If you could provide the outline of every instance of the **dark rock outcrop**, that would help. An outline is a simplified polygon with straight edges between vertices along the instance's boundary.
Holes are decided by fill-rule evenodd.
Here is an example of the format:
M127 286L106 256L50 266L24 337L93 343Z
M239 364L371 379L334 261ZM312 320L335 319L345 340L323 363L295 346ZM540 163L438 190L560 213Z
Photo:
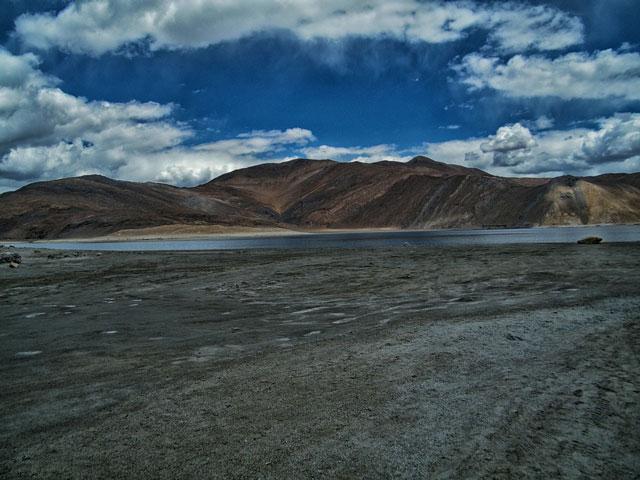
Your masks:
M577 241L578 244L587 244L591 245L595 244L599 244L602 242L602 238L595 236L590 236Z
M20 264L22 261L22 256L17 253L0 253L0 263L13 263Z

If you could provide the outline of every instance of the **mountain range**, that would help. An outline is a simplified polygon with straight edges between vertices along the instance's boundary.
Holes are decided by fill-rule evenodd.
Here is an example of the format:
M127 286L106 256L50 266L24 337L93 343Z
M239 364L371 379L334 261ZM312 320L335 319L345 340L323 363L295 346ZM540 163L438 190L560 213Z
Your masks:
M640 174L608 174L591 177L522 178L498 177L477 169L442 163L419 155L406 163L386 161L371 164L299 159L281 163L269 163L233 171L197 187L183 188L157 183L139 183L115 180L95 175L33 183L17 190L0 195L0 239L46 239L102 236L121 231L163 226L280 227L301 230L379 228L417 229L495 227L513 227L640 222Z

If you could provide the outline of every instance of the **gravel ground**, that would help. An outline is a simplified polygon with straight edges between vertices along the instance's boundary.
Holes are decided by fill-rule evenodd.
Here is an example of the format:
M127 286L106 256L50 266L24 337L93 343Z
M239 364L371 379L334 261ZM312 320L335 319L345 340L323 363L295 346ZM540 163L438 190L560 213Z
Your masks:
M9 478L640 478L640 244L566 245L555 244L459 248L403 248L356 250L183 252L175 253L85 253L21 250L24 262L17 270L0 264L0 477Z

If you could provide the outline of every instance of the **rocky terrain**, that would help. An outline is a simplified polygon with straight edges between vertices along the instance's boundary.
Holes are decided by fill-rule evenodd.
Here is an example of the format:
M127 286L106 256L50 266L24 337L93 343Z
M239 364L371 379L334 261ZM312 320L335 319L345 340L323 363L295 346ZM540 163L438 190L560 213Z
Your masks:
M23 261L19 269L0 268L1 327L0 332L0 478L102 478L106 479L241 478L381 478L598 478L637 479L640 469L640 243L562 244L429 248L273 250L201 252L71 252L19 249Z
M511 178L497 177L479 170L437 162L425 157L417 157L408 162L342 163L329 160L296 160L275 164L265 164L231 172L196 188L179 188L167 185L118 181L99 176L90 176L35 183L0 196L0 238L28 239L90 237L144 228L178 225L186 229L210 226L309 229L342 228L384 228L417 229L461 227L506 227L611 223L634 223L640 221L640 174L613 174L594 177L561 177L549 179Z

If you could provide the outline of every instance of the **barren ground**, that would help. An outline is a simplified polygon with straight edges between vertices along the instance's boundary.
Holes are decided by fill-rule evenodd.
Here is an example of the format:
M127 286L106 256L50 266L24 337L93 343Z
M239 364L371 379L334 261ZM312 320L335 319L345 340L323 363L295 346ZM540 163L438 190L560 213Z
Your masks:
M25 261L19 269L0 268L0 478L14 478L638 478L640 472L640 244L526 245L461 248L403 248L360 250L303 250L154 253L89 253L21 251Z

